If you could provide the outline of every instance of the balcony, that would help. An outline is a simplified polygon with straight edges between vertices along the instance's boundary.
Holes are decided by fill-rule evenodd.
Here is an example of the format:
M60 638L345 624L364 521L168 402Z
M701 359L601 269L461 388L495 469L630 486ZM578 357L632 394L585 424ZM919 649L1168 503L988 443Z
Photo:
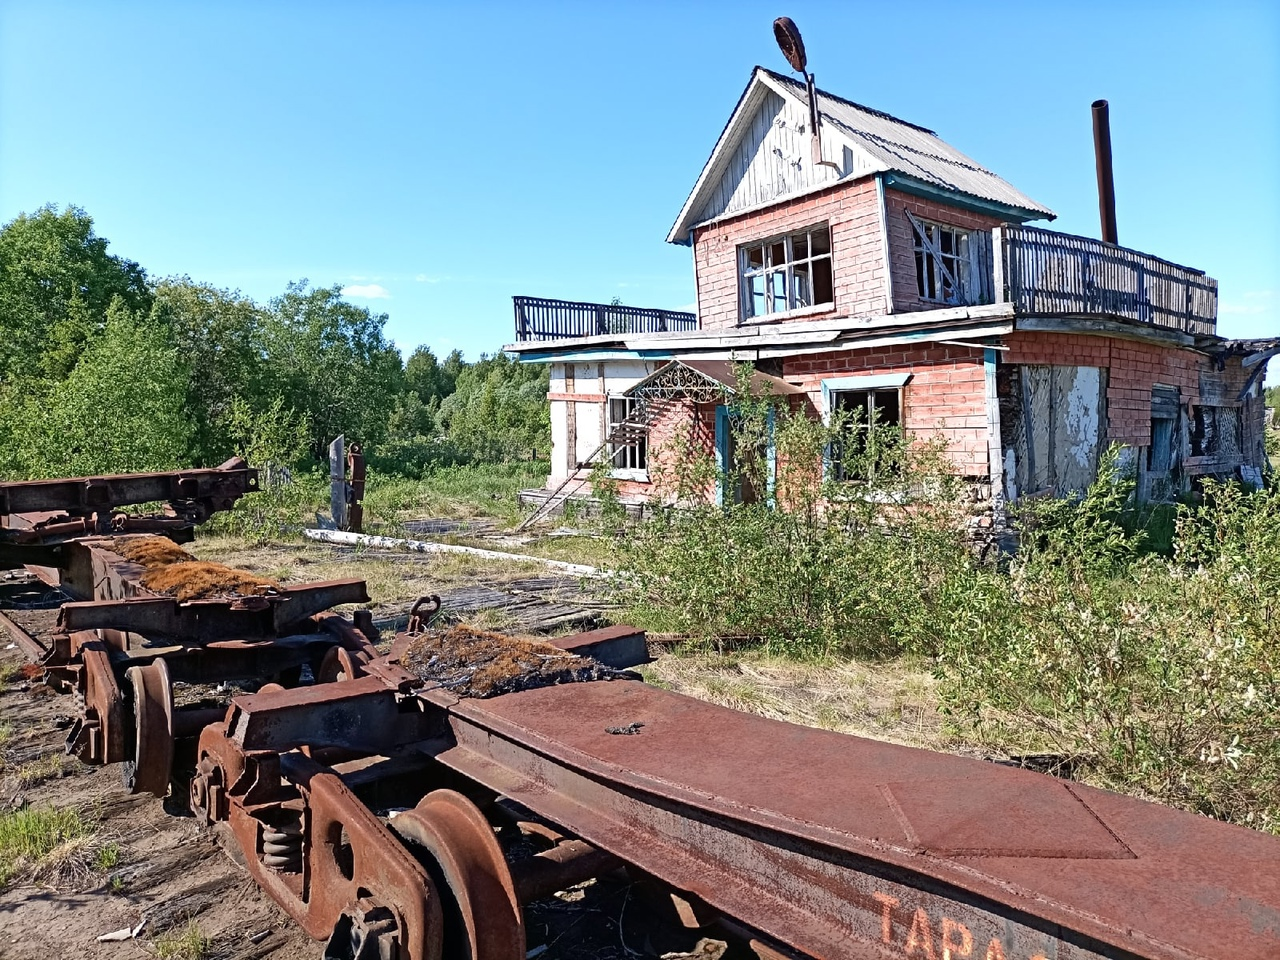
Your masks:
M694 313L632 307L619 304L597 304L517 296L513 300L516 337L519 342L554 340L614 334L663 333L698 330L697 317Z
M993 230L994 300L1014 304L1019 314L1040 317L1097 317L1167 329L1195 336L1212 336L1216 333L1217 281L1198 271L1142 253L1095 240L1033 227L1006 224Z

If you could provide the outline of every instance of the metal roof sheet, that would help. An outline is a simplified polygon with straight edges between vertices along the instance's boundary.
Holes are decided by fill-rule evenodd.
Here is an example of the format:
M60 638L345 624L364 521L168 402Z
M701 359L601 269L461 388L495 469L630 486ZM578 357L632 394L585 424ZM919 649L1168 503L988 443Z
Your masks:
M946 190L956 191L1055 218L1055 214L941 139L933 131L817 89L818 104L823 120L838 127L893 171ZM758 68L803 102L807 102L805 87L796 80L763 68Z
M866 166L913 180L927 187L968 196L1024 212L1029 219L1057 217L1055 213L939 138L933 131L818 89L818 107L825 127L833 128L850 144L865 153L868 163L861 165L865 173ZM753 101L752 93L760 86L771 88L808 108L806 87L796 80L758 66L725 127L668 236L668 242L687 243L686 232L699 221L696 213L703 208L723 167L726 155L736 149L742 134L739 115ZM787 202L785 195L775 202Z

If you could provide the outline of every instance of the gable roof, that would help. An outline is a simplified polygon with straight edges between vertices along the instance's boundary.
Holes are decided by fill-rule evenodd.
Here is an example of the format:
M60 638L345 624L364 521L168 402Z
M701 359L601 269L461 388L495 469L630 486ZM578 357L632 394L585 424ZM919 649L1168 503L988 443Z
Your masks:
M845 155L839 176L822 177L819 170L805 190L823 188L841 180L882 172L906 179L901 185L917 184L925 189L975 198L1008 211L1012 219L1054 219L1055 214L947 143L930 130L817 89L817 99L827 157ZM723 215L733 215L781 201L802 191L779 195L735 210L717 192L723 178L734 176L734 162L753 125L771 93L782 98L790 109L808 110L806 87L796 80L757 66L748 84L667 238L670 243L687 243L690 228ZM807 152L801 162L807 164Z

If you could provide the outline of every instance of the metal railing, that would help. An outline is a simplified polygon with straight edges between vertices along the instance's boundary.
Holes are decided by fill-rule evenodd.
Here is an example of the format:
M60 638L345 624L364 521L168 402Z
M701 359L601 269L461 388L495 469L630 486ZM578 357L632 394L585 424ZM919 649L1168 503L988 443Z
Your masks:
M515 296L513 301L516 337L518 341L552 340L612 334L641 334L698 330L697 317L694 313L633 307L617 304L598 304Z
M1033 227L1006 224L994 229L994 290L997 302L1012 302L1020 313L1038 316L1093 316L1126 320L1196 335L1215 334L1217 307L1217 281L1201 272L1136 251L1095 240Z

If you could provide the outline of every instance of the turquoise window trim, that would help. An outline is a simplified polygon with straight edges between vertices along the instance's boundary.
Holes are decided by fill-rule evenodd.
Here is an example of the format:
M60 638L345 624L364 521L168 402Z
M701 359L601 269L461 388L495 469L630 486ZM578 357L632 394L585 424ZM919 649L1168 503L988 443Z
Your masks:
M909 372L899 374L865 375L830 378L821 380L823 406L822 417L825 424L830 424L832 410L831 393L839 391L852 390L902 389L912 378L913 374ZM824 445L822 475L824 481L829 477L831 468L831 444ZM900 400L900 411L903 406Z
M824 379L821 382L824 422L829 423L832 409L831 393L848 390L866 390L903 388L911 379L913 374L908 372L899 374L852 376Z
M722 404L715 407L715 449L718 477L716 487L716 506L724 507L727 482L730 433L730 424L731 413L729 407Z

